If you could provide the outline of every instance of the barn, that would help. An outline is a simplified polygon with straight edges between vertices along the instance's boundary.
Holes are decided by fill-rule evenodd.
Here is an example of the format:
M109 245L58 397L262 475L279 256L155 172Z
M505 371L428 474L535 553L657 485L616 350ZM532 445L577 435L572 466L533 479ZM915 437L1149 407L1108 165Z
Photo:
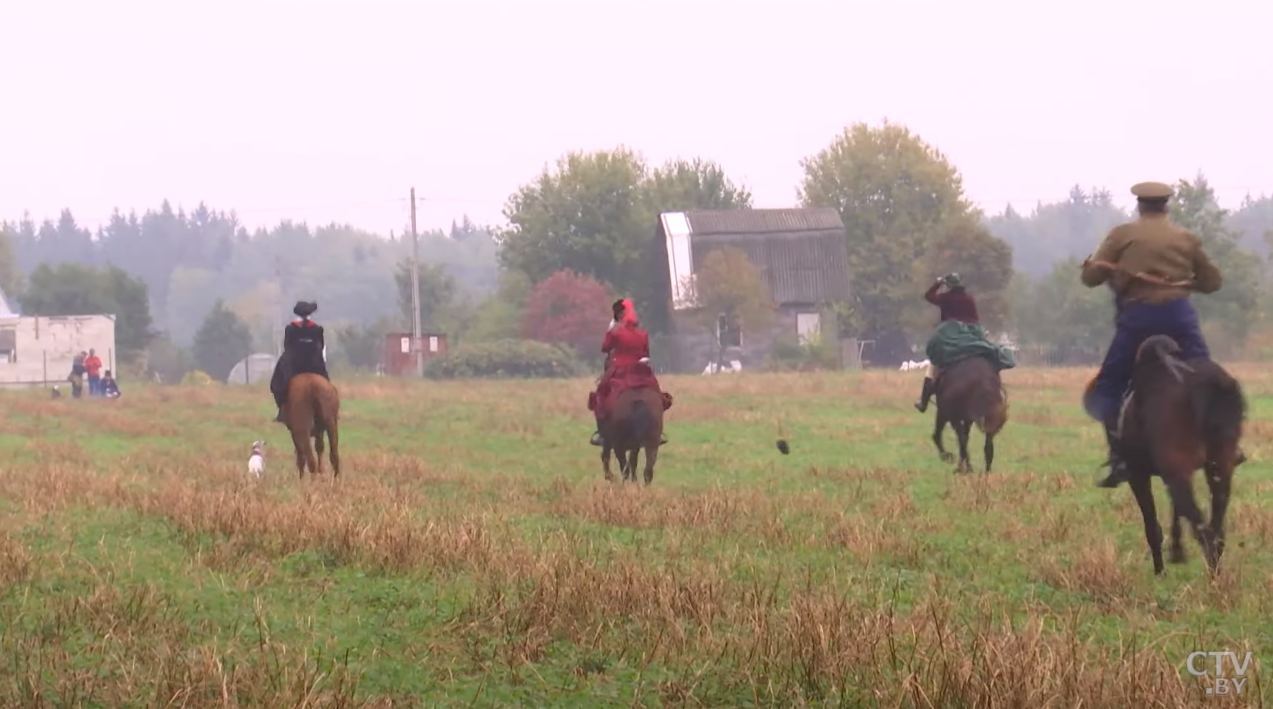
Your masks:
M679 372L700 372L717 358L721 344L726 348L727 359L741 361L744 369L760 368L779 341L804 342L823 334L824 321L829 325L826 333L839 339L829 307L849 299L847 240L844 224L834 208L796 208L788 209L700 210L661 213L657 224L658 238L667 265L666 282L669 306L669 370ZM779 314L773 326L763 333L743 333L739 327L720 318L713 334L696 321L700 315L687 297L687 284L694 274L694 264L703 260L712 250L730 247L741 249L760 271Z

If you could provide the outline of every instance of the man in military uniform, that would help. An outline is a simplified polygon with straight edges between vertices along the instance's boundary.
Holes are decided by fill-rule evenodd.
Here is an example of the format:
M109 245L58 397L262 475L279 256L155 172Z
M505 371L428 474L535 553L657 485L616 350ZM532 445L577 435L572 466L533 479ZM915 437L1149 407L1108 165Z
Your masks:
M1124 397L1131 380L1137 349L1148 336L1167 335L1178 343L1185 359L1211 357L1201 332L1197 313L1189 298L1191 292L1214 293L1222 287L1222 274L1203 250L1199 237L1168 220L1168 203L1174 192L1170 185L1146 181L1131 188L1138 201L1138 219L1115 227L1082 266L1081 280L1087 288L1108 284L1116 297L1116 332L1100 369L1083 403L1090 416L1103 422L1109 447L1110 474L1098 486L1112 489L1127 480L1128 469L1118 450L1119 423Z

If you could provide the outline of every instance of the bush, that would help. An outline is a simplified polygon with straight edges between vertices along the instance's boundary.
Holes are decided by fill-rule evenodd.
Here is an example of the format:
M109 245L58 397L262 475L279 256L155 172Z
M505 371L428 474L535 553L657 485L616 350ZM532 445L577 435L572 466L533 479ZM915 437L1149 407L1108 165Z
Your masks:
M839 369L839 354L836 350L833 339L829 341L821 338L814 338L809 344L802 344L793 338L781 338L775 341L766 368L775 371L808 371Z
M426 376L436 379L477 378L560 378L580 376L586 373L586 367L568 347L525 340L506 339L494 342L466 344L443 356L429 361L425 368Z

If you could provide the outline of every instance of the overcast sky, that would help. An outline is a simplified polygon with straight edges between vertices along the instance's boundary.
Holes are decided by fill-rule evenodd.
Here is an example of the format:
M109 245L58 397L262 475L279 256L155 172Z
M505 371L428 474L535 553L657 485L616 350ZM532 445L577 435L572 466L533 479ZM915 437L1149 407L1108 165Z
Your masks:
M675 156L712 158L753 189L757 207L794 205L800 159L817 151L854 120L903 122L946 153L963 173L968 194L988 212L1064 198L1072 184L1107 186L1125 203L1131 183L1152 179L1170 181L1204 171L1228 207L1247 194L1273 193L1272 2L1227 0L1208 2L969 0L784 1L430 0L284 1L0 0L0 88L0 219L53 217L68 206L82 223L95 227L116 207L141 211L167 200L234 210L252 228L285 219L346 222L386 233L406 225L408 188L418 188L421 228L443 226L466 211L477 222L499 222L507 195L565 151L630 145L656 163Z

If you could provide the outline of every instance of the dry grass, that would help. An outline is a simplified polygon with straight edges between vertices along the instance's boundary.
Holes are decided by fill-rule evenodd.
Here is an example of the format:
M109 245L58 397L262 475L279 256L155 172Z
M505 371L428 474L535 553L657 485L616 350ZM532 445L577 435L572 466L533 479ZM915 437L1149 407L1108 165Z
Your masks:
M1254 442L1255 461L1242 469L1229 524L1231 545L1222 577L1208 581L1188 539L1191 562L1153 579L1135 506L1126 490L1106 495L1086 482L1100 453L1075 400L1088 372L1013 370L1004 376L1013 393L1014 416L1001 436L995 474L953 476L928 442L928 419L907 412L918 379L907 372L670 378L669 445L650 489L604 485L595 449L588 447L587 381L402 385L381 380L341 383L345 476L298 482L284 431L271 425L265 393L217 387L138 389L117 402L49 402L33 394L4 393L0 422L28 440L10 442L12 461L0 478L0 706L364 707L443 706L570 706L1187 707L1202 703L1204 679L1181 673L1188 651L1246 648L1267 635L1273 584L1273 514L1259 494L1273 488ZM269 438L268 479L255 483L244 476L245 442ZM1209 706L1245 706L1264 694L1254 677L1241 698L1205 697ZM1235 366L1251 394L1271 388L1267 374ZM779 428L792 441L793 455L780 458L771 444ZM1255 400L1251 432L1267 427Z

